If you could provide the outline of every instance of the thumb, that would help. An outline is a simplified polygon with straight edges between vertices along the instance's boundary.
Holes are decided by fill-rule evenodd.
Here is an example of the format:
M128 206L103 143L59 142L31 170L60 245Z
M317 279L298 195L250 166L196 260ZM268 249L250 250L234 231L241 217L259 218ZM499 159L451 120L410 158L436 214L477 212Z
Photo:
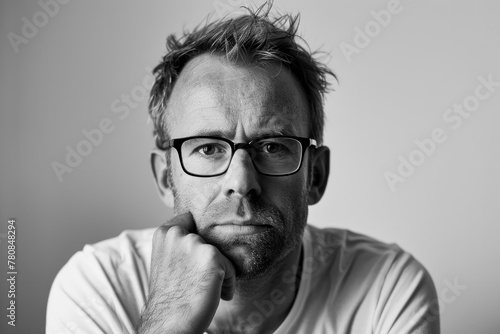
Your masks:
M235 269L232 263L225 256L221 254L223 258L223 263L225 274L221 290L221 299L228 301L233 299L233 297L235 290L235 286L236 276Z

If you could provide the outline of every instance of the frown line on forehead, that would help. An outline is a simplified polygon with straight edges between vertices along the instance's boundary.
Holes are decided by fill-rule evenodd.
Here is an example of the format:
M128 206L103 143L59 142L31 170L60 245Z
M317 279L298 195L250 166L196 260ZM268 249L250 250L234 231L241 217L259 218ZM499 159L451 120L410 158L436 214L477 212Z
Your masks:
M222 64L218 58L200 56L197 61L188 64L183 71L172 96L171 105L170 124L175 135L198 135L202 133L218 131L225 134L225 137L239 136L241 138L255 137L256 134L261 135L275 134L298 135L303 134L303 123L308 120L307 104L299 85L289 71L276 68L280 74L276 75L275 71L265 70L235 65Z
M300 124L269 123L266 118L260 118L264 120L259 127L259 125L239 128L233 124L229 123L223 124L220 122L215 122L211 124L209 122L201 123L190 128L188 136L206 136L221 137L229 139L234 139L237 135L247 140L252 140L258 138L270 136L297 136L301 135L301 128Z

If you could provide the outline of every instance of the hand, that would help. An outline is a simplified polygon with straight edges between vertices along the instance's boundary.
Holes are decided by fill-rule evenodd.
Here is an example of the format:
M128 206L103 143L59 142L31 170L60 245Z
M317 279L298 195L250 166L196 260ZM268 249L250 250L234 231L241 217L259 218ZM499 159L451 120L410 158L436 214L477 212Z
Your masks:
M196 232L195 224L191 213L186 213L177 216L156 230L153 237L153 243L149 285L150 289L148 300L141 316L141 322L137 333L203 333L209 326L219 305L220 299L231 300L234 294L235 280L235 270L231 262L213 246L205 242Z

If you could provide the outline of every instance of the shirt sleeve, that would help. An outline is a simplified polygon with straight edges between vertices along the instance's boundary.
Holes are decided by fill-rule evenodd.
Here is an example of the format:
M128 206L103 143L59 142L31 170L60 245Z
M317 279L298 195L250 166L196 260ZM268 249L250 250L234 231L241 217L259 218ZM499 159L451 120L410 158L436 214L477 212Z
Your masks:
M120 297L121 293L117 293L120 288L119 276L115 275L117 263L108 256L100 256L92 246L85 246L84 250L75 254L61 270L54 280L49 296L47 310L46 333L50 334L69 333L134 333L134 321L137 315L128 308L126 300ZM133 299L137 289L131 288L129 292L129 298Z
M439 305L434 284L430 275L426 269L415 259L408 253L401 251L395 258L384 280L377 303L375 314L374 333L379 334L440 334Z

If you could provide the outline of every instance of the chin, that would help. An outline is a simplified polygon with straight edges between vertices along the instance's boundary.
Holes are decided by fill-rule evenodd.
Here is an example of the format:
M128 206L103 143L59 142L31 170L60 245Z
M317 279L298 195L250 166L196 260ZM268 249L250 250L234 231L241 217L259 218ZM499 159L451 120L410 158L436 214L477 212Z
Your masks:
M216 235L209 233L203 236L206 242L213 245L225 256L229 259L235 268L237 280L249 280L258 278L264 276L268 273L292 251L287 249L285 241L276 230L270 230L265 233L261 233L257 235L231 238L230 240L222 239Z
M236 279L241 280L250 280L259 278L265 276L276 264L276 260L271 258L261 251L249 249L249 247L241 246L237 246L232 249L227 251L225 255L234 265L236 272Z

